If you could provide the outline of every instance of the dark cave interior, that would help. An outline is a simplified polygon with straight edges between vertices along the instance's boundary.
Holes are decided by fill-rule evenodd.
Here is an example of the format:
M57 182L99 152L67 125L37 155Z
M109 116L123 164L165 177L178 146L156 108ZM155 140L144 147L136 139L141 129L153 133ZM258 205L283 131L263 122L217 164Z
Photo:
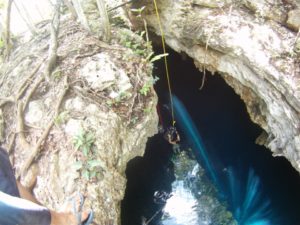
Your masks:
M191 59L183 59L182 56L169 49L168 59L170 70L172 91L185 105L201 135L208 153L213 160L214 166L218 173L222 174L227 167L232 166L238 169L239 173L246 176L247 169L252 168L259 177L261 182L261 191L271 202L275 224L290 225L300 225L300 175L285 158L281 157L274 158L269 150L262 146L255 144L255 140L263 130L250 120L243 102L218 74L212 75L207 72L203 89L199 90L203 74L197 70ZM142 214L149 218L159 209L153 204L153 192L161 188L170 189L174 177L164 172L171 156L172 149L162 138L159 134L149 139L144 157L137 157L128 163L126 173L128 181L126 191L121 210L121 225L129 225L141 224L140 219ZM163 59L155 62L154 74L161 79L154 85L159 98L159 104L160 112L165 124L169 122L170 117L164 108L169 102L166 78L164 74L164 68ZM189 146L188 141L183 137L181 142L181 146ZM151 224L159 224L155 219Z

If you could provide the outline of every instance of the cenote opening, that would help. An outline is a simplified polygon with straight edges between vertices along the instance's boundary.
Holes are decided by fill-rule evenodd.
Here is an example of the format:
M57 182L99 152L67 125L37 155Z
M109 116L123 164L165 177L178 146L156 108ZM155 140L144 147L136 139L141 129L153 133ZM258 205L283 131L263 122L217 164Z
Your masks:
M196 69L191 59L183 59L181 55L169 50L168 60L170 69L172 90L175 101L176 126L181 136L180 147L175 148L165 141L162 134L158 134L149 139L144 157L136 157L127 164L126 174L128 181L124 199L121 208L121 225L157 224L172 225L212 224L216 225L227 224L252 225L300 225L300 175L285 158L279 157L274 158L269 150L262 146L255 144L255 139L263 132L258 126L251 122L243 102L218 74L212 75L207 73L203 89L199 90L203 74ZM155 64L154 75L159 76L159 81L154 85L159 97L158 112L164 125L171 123L170 117L169 97L164 69L163 59ZM195 171L203 175L195 182ZM199 163L204 172L195 165L194 161ZM179 156L182 151L186 152L185 156ZM176 219L176 213L182 217ZM177 156L172 154L175 150ZM211 211L212 205L216 205Z

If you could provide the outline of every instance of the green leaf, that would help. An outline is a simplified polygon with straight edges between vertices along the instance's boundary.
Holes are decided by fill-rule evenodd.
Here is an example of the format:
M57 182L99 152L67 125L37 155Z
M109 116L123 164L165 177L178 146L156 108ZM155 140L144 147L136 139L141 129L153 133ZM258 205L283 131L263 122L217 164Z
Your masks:
M152 109L149 107L150 108L146 108L142 111L144 111L144 113L150 113Z
M135 44L133 44L132 47L133 49L137 49L139 46L139 44L137 43Z
M143 88L139 91L140 93L141 94L145 96L147 96L148 90L149 89Z
M97 173L96 171L91 171L90 174L90 178L92 178L96 177Z
M77 150L81 147L83 143L82 140L77 139L76 141L75 139L75 149Z
M136 49L134 52L139 55L144 55L145 51L145 50L140 49Z
M140 7L142 8L133 9L135 8L131 9L132 13L133 12L141 13L145 8L145 6Z
M87 146L83 146L83 150L82 148L84 156L88 156L89 148Z
M146 58L147 61L151 59L150 58L154 55L154 52L151 52Z
M84 170L82 173L82 176L88 180L89 180L90 176L90 172L88 170Z
M97 160L91 160L89 161L88 162L89 166L92 170L94 167L103 166L103 163L101 161Z
M83 139L84 137L85 132L84 131L83 129L80 129L77 135L76 135L78 139Z
M77 170L78 170L82 169L83 165L84 164L80 161L78 161L74 163L73 167Z
M154 76L152 80L152 83L153 85L156 84L157 81L159 81L159 77L155 76Z
M130 10L130 11L135 12L140 12L142 10L133 8L131 9Z
M129 48L131 47L132 43L128 41L128 42L125 43L125 46Z
M158 60L159 60L164 57L170 55L167 53L163 54L160 54L153 57L150 61L152 63Z
M140 8L140 12L142 12L146 7L147 6L143 6Z
M148 82L150 81L146 82L140 90L139 89L140 94L145 95L143 96L147 96L149 91L150 91L151 85L152 84Z
M95 138L95 137L93 133L88 133L86 136L87 143L88 142L94 142Z
M141 38L142 37L146 34L146 31L142 31L140 34Z

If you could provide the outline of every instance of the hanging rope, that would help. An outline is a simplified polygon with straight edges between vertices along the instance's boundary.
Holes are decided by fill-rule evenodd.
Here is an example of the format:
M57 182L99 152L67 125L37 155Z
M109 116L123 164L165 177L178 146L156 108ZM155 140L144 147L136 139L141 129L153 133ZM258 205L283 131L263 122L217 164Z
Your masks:
M167 79L169 93L171 109L172 121L172 126L176 125L175 124L174 113L173 105L172 92L171 88L169 72L168 65L166 50L165 41L165 36L162 27L159 13L157 5L156 0L153 0L154 5L156 13L156 14L158 21L159 27L161 34L162 45L163 49L164 57L165 70Z

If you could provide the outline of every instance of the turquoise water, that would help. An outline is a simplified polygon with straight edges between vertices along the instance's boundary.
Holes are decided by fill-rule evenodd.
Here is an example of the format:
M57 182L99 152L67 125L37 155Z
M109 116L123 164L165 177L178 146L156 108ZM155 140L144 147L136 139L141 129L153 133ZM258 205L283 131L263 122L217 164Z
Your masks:
M255 139L261 134L262 130L250 121L245 107L239 96L229 87L219 75L211 75L207 72L204 88L200 90L202 75L195 67L191 60L183 61L177 53L170 52L169 59L173 94L183 103L178 105L177 126L181 136L181 149L191 148L198 162L205 170L200 170L202 177L208 177L192 186L182 185L182 182L174 182L174 178L170 172L171 150L159 134L149 140L144 157L137 157L128 164L126 172L128 180L125 197L122 203L122 225L143 225L142 217L148 219L159 212L149 225L162 225L161 218L165 218L168 225L190 225L194 221L200 225L228 225L233 223L225 223L231 214L240 225L300 225L300 177L287 160L281 157L274 158L269 150L261 146L255 144ZM171 125L167 84L163 75L164 68L162 62L158 61L154 74L161 77L155 86L159 97L159 112L162 118L162 123L166 126ZM153 204L153 194L158 190L173 191L176 198L167 206L168 218L161 212L162 206ZM186 223L182 218L187 218ZM177 204L181 207L173 207ZM227 214L226 210L232 213Z
M262 130L250 121L244 104L241 100L219 75L211 75L207 72L204 88L200 90L202 75L195 67L191 60L183 61L178 54L171 52L169 58L173 94L177 96L190 116L190 120L183 116L182 122L178 118L177 125L182 136L182 146L191 146L196 149L195 154L208 175L219 189L219 198L228 201L229 207L239 222L249 225L300 225L300 220L300 176L285 158L279 157L274 158L269 150L264 147L255 144L255 139L261 134ZM169 102L165 77L161 76L156 86L159 97L160 107ZM159 75L163 68L162 62L158 62L155 74ZM170 124L167 113L162 112L165 124ZM186 128L181 127L183 123L187 123ZM199 143L205 147L198 147ZM191 133L186 132L197 129ZM195 140L200 133L200 138ZM205 154L201 153L205 148Z
M213 166L214 161L209 158L201 137L190 116L184 106L176 96L173 96L174 107L177 123L181 128L186 138L189 139L194 151L198 151L200 156L201 162L203 162L203 166L207 171L208 175L217 188L221 199L224 199L229 202L231 211L239 225L274 225L272 216L271 204L268 198L264 196L260 189L260 181L259 177L255 175L254 170L250 167L246 182L240 182L240 177L235 174L235 169L232 167L228 168L227 177L229 187L226 187L226 184L222 184L222 182Z

